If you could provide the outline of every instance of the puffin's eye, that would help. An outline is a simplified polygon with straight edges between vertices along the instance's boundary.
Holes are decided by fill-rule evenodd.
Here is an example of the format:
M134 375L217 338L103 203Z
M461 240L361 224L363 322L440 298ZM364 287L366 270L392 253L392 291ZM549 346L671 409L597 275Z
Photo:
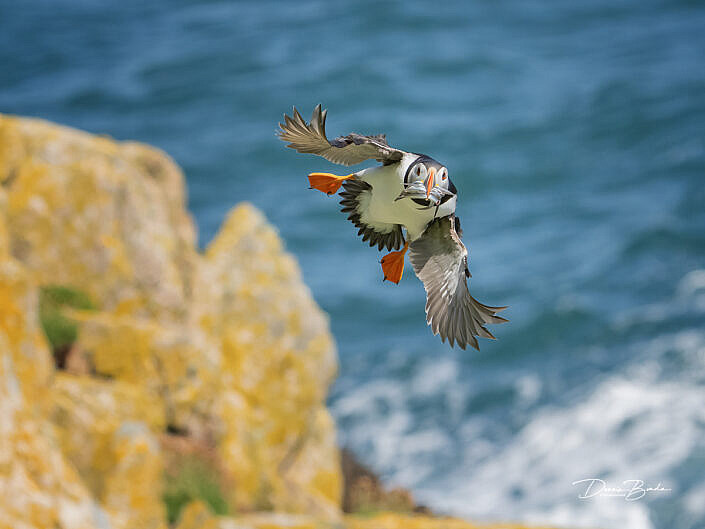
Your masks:
M426 166L420 163L418 164L417 164L414 170L414 174L417 176L415 177L424 178L426 177L427 171Z
M446 168L444 166L439 172L439 176L440 176L442 180L446 180L448 173Z

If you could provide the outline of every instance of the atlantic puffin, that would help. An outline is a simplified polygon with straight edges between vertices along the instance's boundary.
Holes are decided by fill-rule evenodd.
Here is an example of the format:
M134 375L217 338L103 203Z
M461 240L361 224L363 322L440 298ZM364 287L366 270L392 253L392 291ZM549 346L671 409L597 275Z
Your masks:
M284 113L284 123L279 123L278 136L297 152L319 155L334 163L349 166L373 159L383 164L342 176L314 171L308 175L310 187L330 195L340 192L342 210L359 230L358 234L372 246L391 251L380 261L385 279L397 284L401 279L407 250L414 271L424 285L427 298L425 307L427 322L434 334L440 335L442 341L465 349L468 344L479 350L477 336L495 339L484 325L506 322L498 313L508 307L494 307L481 304L470 295L466 280L471 276L468 267L468 252L461 239L462 235L459 218L455 215L457 192L444 165L427 155L403 151L390 146L384 134L366 136L354 133L328 141L325 130L326 112L320 104L315 107L310 122L306 122L294 106L292 118Z

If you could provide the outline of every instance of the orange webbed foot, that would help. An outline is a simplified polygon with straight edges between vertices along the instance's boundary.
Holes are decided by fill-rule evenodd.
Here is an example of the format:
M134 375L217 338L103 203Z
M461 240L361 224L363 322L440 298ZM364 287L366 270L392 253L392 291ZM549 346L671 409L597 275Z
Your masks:
M312 189L316 189L329 195L332 195L338 192L342 184L345 180L354 178L354 174L355 173L343 176L339 176L329 173L323 173L315 172L308 175L310 185Z
M408 242L406 242L401 250L392 252L383 257L380 262L381 264L384 276L384 280L388 280L396 284L398 284L401 279L403 274L405 254L408 249Z

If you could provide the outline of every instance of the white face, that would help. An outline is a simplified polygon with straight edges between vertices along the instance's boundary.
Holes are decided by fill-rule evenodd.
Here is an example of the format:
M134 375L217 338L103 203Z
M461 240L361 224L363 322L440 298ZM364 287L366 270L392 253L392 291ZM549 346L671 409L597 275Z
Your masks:
M435 185L440 187L444 189L448 189L449 182L448 175L448 171L446 167L442 167L437 171L435 181Z
M425 182L428 175L428 169L424 163L418 163L412 167L411 172L409 176L409 183L421 182Z
M447 168L431 160L415 163L417 164L413 165L409 174L408 183L412 184L420 181L429 191L435 187L439 187L447 190L449 185L448 172Z

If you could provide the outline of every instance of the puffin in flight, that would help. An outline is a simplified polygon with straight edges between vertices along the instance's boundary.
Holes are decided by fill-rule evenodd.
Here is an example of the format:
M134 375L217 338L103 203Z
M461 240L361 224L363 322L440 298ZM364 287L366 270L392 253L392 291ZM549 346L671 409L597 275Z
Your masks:
M292 118L285 114L277 135L291 147L301 153L317 154L334 163L347 166L358 164L369 159L375 159L383 165L365 169L343 176L316 172L309 174L310 187L331 195L337 193L342 186L341 199L342 210L359 230L358 234L372 246L391 251L380 261L385 279L397 284L401 279L407 250L413 268L426 290L426 319L434 334L464 349L468 344L479 350L477 336L495 339L484 325L505 322L497 313L507 307L493 307L482 304L470 295L466 280L471 276L468 267L467 249L461 240L462 234L459 218L455 215L457 192L444 165L426 155L402 151L387 144L385 135L366 136L354 133L328 141L325 130L326 111L318 104L308 124L294 107Z

